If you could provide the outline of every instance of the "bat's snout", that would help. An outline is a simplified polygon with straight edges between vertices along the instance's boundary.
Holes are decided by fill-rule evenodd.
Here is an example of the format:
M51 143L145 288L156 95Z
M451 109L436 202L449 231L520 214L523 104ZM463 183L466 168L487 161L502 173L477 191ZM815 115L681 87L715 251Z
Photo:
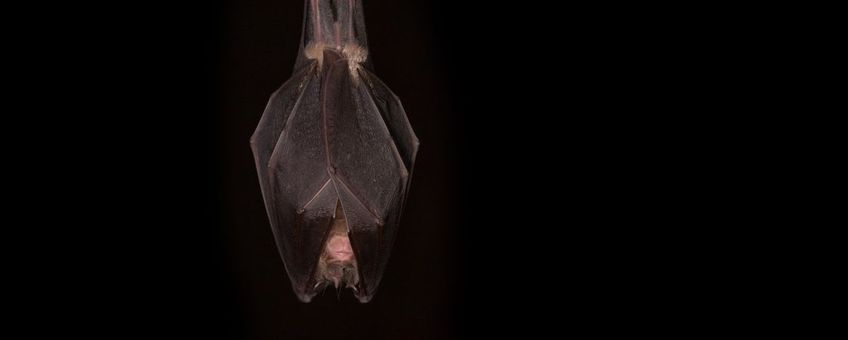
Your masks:
M326 248L329 257L334 260L344 262L348 262L353 260L353 252L348 235L333 235L328 242Z

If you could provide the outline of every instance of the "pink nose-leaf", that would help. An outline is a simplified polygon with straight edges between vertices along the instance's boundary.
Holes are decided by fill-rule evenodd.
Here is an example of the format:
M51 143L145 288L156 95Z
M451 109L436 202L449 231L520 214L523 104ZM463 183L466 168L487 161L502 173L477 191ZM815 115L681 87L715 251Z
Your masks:
M346 236L334 235L327 244L327 250L331 257L340 261L348 261L353 257L353 253L349 238Z

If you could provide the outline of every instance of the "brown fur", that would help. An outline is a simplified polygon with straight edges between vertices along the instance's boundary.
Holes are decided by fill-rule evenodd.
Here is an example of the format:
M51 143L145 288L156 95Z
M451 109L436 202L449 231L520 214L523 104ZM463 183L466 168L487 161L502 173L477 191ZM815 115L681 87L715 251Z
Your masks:
M355 79L358 75L357 71L361 64L364 63L368 56L368 51L364 48L355 44L345 44L340 51L344 58L347 59L348 64L351 74ZM320 69L323 62L323 53L324 49L332 49L328 46L321 43L311 43L303 50L307 58L317 60Z

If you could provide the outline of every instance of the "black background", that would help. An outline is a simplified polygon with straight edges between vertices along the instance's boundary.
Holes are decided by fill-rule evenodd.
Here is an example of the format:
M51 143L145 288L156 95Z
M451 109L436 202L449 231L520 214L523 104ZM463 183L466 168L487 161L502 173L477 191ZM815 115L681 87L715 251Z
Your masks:
M328 291L308 305L297 302L276 250L265 215L248 140L271 93L290 76L300 37L302 1L256 1L152 2L69 8L40 17L51 26L25 43L43 47L21 86L43 90L23 107L39 107L29 123L48 145L30 153L22 169L38 179L21 199L51 209L30 215L40 244L28 252L46 258L27 269L45 276L35 296L58 315L63 329L123 336L250 339L442 339L498 336L512 330L531 337L559 330L614 324L627 329L645 326L631 321L650 303L649 291L674 285L654 277L661 256L652 245L661 233L654 227L672 222L677 187L657 184L688 165L667 165L665 160L686 150L670 150L660 113L675 109L687 92L676 87L684 74L662 68L673 63L674 54L658 53L659 45L678 39L635 10L651 12L650 8L557 6L528 3L364 0L368 38L376 72L401 99L422 145L402 227L378 294L370 304L357 304L349 293ZM686 134L685 125L670 134Z
M272 92L291 75L300 40L303 4L297 1L261 1L251 3L235 2L224 5L216 68L214 124L215 161L218 219L226 261L225 270L234 285L228 296L236 301L232 315L240 319L237 331L250 338L324 338L427 339L446 338L456 335L457 299L460 267L456 260L457 233L464 227L459 220L459 192L457 138L460 109L452 103L449 74L450 46L439 45L436 8L424 2L364 1L371 55L381 77L401 97L423 146L415 173L416 180L403 223L403 235L397 240L391 264L393 269L386 276L378 297L369 304L361 305L346 290L339 295L331 288L308 305L296 301L273 241L257 186L254 163L247 142Z

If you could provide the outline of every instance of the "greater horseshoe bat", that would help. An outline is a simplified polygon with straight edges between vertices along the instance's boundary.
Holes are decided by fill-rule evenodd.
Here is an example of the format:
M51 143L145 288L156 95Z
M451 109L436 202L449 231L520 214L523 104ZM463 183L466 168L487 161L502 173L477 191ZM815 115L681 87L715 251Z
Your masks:
M419 143L397 96L375 75L369 58L361 0L306 0L301 39L293 75L273 93L250 140L265 206L277 246L297 297L305 303L329 285L350 287L359 301L365 303L372 299L378 287L391 250L407 195Z

